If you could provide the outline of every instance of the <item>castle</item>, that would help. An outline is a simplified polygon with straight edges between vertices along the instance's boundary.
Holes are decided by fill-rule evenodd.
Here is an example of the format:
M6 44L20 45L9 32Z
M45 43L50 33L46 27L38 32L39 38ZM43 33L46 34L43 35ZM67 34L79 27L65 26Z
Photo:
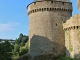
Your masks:
M54 59L52 57L62 56L65 55L65 51L66 52L66 56L76 57L78 58L80 57L79 52L80 54L80 43L79 45L80 41L79 42L80 34L80 26L79 22L80 23L79 19L80 15L75 15L74 17L70 17L72 16L72 3L68 0L33 0L35 1L31 3L27 6L29 19L29 44L30 42L29 47L30 47L29 49L29 53L31 57L31 60L43 60L40 58L44 58L45 56L45 60L50 60Z

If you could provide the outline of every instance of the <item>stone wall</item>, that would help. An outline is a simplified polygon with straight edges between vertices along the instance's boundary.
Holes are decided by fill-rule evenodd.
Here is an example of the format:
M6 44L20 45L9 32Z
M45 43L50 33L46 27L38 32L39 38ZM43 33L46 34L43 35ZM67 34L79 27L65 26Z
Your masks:
M29 5L28 5L27 9L28 7L29 22L29 38L30 46L29 44L30 48L29 51L30 55L34 58L34 56L45 55L51 54L56 56L59 55L64 55L65 51L65 43L64 39L65 41L63 26L63 22L67 22L65 21L70 18L72 14L72 4L68 2L52 1L43 1L41 2L34 2Z
M80 14L78 14L72 17L68 20L67 19L66 23L63 24L63 27L65 31L65 42L66 44L65 43L66 49L68 51L65 51L69 53L66 53L68 57L69 56L76 58L80 58ZM68 33L67 34L67 32L68 32Z

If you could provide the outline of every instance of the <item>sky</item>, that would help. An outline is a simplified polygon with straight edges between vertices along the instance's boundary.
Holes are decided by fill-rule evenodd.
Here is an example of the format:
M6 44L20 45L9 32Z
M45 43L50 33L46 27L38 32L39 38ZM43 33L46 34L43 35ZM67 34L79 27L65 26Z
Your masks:
M29 29L28 25L30 25L28 23L29 19L28 21L27 8L26 10L27 5L31 3L33 0L0 0L0 38L3 39L14 39L18 38L20 33L21 33L25 35L29 35L28 30L29 30L28 27ZM72 15L75 16L73 15L78 14L78 12L76 4L76 0L71 0L73 6L73 10Z

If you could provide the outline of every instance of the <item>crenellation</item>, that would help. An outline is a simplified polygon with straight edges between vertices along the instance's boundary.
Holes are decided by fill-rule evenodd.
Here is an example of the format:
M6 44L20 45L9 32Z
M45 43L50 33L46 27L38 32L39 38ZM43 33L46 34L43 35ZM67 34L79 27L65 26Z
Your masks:
M53 4L53 1L51 1L51 4Z

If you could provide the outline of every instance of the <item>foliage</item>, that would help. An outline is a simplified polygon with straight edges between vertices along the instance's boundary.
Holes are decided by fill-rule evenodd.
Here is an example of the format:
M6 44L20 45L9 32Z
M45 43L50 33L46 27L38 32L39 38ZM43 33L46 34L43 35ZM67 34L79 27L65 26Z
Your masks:
M27 42L24 47L20 47L20 56L25 54L25 52L28 52L28 42Z
M12 53L13 45L10 44L10 42L6 41L5 42L0 44L0 60L11 60ZM5 57L5 58L4 59L4 57Z
M15 42L14 49L12 50L13 54L12 58L15 59L27 53L28 51L28 42L27 44L28 40L28 36L26 36L21 33L19 36L19 38L17 38Z
M70 45L69 50L71 53L73 50L73 49L72 45Z
M1 43L1 38L0 41Z
M73 50L73 48L71 47L69 49L71 53Z

